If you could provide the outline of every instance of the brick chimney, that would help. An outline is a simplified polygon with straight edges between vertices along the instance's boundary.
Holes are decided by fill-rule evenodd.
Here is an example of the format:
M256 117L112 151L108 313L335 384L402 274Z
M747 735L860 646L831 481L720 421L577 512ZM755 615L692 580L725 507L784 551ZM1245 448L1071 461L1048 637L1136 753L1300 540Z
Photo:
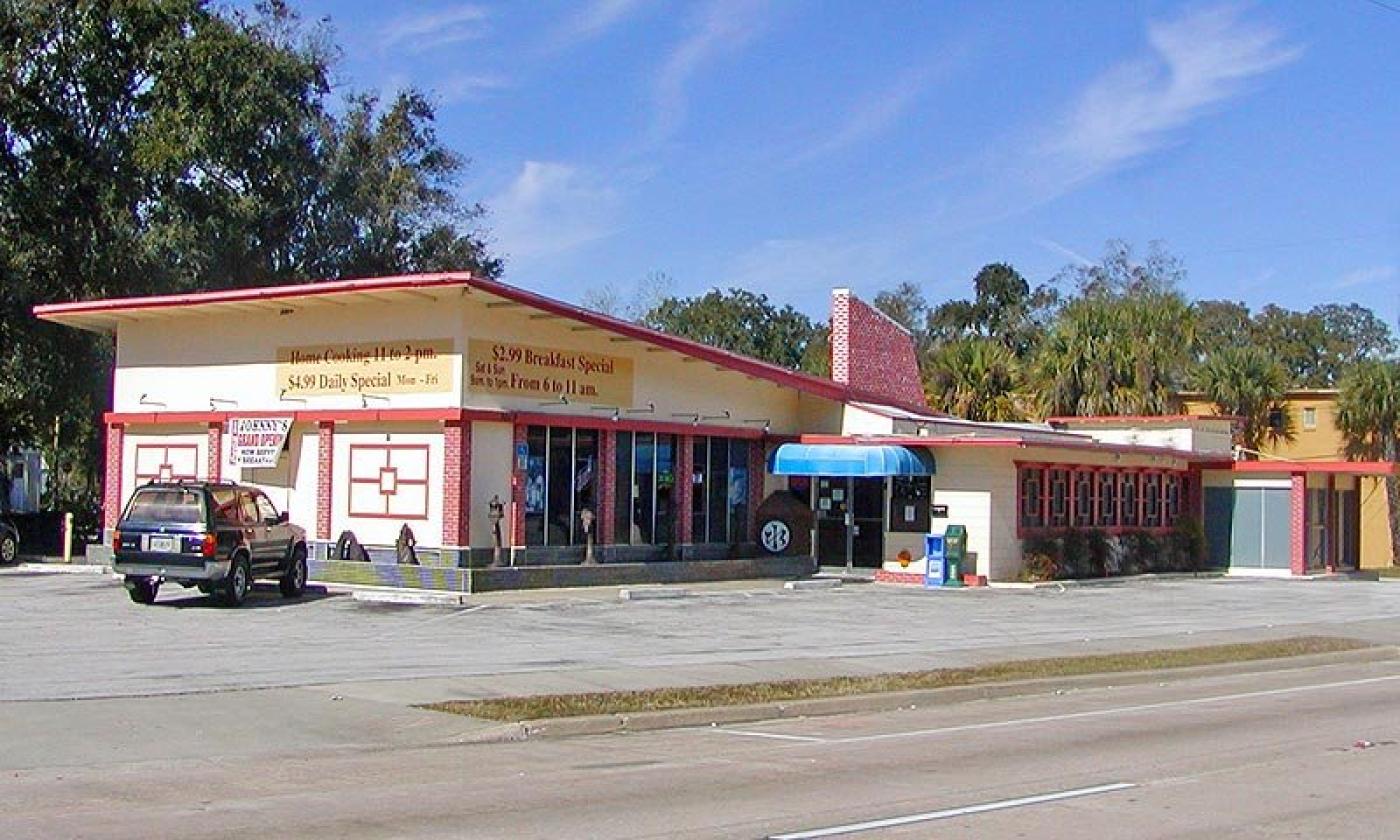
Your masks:
M901 405L926 406L913 338L908 330L883 313L854 296L849 289L841 288L832 291L831 330L831 374L832 380Z

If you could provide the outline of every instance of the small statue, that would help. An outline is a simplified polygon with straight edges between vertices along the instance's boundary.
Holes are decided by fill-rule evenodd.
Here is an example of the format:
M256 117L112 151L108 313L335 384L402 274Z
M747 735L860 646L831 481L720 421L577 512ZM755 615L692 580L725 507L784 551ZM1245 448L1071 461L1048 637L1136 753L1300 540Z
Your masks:
M405 523L401 528L396 541L396 559L399 564L418 565L415 549L416 539L410 527Z
M494 494L488 503L488 518L490 522L493 536L493 553L492 566L500 566L504 538L502 524L504 517L504 504L500 499L498 494Z
M585 538L585 549L584 564L591 564L595 562L594 553L594 548L593 527L595 516L591 509L584 508L579 511L580 522Z

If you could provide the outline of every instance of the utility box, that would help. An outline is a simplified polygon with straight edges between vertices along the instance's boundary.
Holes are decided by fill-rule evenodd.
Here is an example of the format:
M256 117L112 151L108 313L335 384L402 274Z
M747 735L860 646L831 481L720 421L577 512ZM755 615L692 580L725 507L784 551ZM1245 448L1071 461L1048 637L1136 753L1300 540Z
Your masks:
M963 565L966 559L967 547L967 535L965 526L958 524L951 524L946 527L942 540L946 566L945 579L945 585L952 587L962 586Z
M945 585L947 578L947 569L945 559L945 538L940 535L927 535L926 539L926 561L925 580L924 584L926 588L939 587Z

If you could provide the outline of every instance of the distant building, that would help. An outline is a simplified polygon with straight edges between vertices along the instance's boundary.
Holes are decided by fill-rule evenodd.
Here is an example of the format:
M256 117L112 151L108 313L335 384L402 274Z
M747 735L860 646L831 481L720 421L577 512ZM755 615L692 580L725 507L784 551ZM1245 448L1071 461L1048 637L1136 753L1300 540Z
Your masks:
M1297 389L1286 393L1282 410L1270 419L1270 426L1279 431L1291 427L1294 439L1266 443L1259 453L1243 453L1244 459L1277 464L1279 474L1291 474L1296 471L1288 468L1290 463L1316 475L1329 468L1334 476L1342 475L1345 468L1345 439L1336 426L1336 405L1339 392L1335 389ZM1382 475L1362 475L1356 477L1358 509L1356 513L1359 542L1357 547L1361 568L1384 568L1400 562L1392 553L1389 525L1389 508L1384 480ZM1214 414L1214 405L1198 393L1181 393L1182 410L1189 413ZM1310 513L1313 521L1324 512L1315 510ZM1338 479L1334 477L1330 480L1335 488ZM1314 521L1310 528L1316 530L1318 524ZM1327 482L1313 479L1314 484Z

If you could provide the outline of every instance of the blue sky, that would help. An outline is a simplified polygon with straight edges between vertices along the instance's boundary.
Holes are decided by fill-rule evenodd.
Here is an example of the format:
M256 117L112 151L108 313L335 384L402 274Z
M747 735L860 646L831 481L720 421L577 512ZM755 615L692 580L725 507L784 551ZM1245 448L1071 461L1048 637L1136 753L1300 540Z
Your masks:
M649 272L666 272L677 295L741 285L824 318L830 287L849 286L866 297L904 281L918 283L932 302L970 295L970 279L985 262L1008 261L1034 282L1046 281L1067 263L1097 257L1110 237L1145 246L1157 238L1185 262L1187 295L1304 308L1322 302L1360 302L1395 325L1400 305L1400 0L1333 0L1264 4L1145 2L833 2L774 0L403 3L318 0L294 4L309 18L329 17L344 53L337 79L348 88L389 90L410 83L435 95L443 141L472 159L463 196L485 202L496 250L508 258L507 281L575 302L588 290L615 287L625 298Z

